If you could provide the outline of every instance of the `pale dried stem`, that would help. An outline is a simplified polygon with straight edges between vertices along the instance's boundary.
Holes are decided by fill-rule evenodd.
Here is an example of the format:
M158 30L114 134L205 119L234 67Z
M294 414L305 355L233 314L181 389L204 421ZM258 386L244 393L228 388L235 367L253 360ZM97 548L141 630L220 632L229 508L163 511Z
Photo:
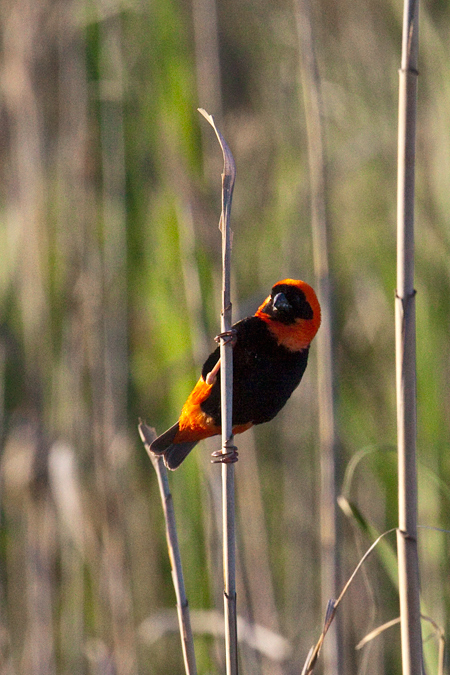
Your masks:
M322 117L322 99L321 84L314 47L314 39L311 0L297 0L296 7L297 28L299 40L300 71L306 126L311 200L311 220L313 247L314 269L318 294L322 310L322 324L317 339L317 371L319 427L320 486L321 592L322 604L335 595L338 572L338 560L336 542L336 453L333 387L333 371L331 304L326 203L326 155ZM337 629L333 627L324 652L324 675L341 673Z
M369 548L361 559L346 583L337 600L329 599L324 622L324 627L320 636L315 646L310 649L302 671L302 675L308 675L312 673L316 664L326 635L334 619L338 607L346 593L357 573L382 538L396 531L396 527L385 532L377 538Z
M172 572L173 581L176 597L179 626L186 674L193 675L197 674L193 637L191 626L189 608L185 588L177 532L173 500L171 495L167 473L162 456L158 456L150 451L151 442L156 438L155 430L140 422L138 429L148 455L156 472L158 481L166 526L166 536Z
M227 675L237 675L238 669L237 646L236 589L235 514L234 463L222 463L223 541L224 591L226 658ZM222 210L220 224L222 235L222 262L223 266L222 285L222 305L221 326L222 334L230 331L232 324L232 309L230 295L232 235L230 225L230 214L236 170L233 156L212 117L202 109L198 110L212 126L217 136L223 153L224 165L222 176ZM222 454L226 455L235 451L233 441L232 424L233 354L231 341L222 338L220 342L221 376L221 398Z
M396 370L397 392L398 470L399 527L397 537L403 675L420 675L424 672L420 618L420 596L417 542L417 482L416 459L416 379L415 324L414 255L414 194L415 172L415 143L418 66L418 14L419 6L417 0L405 0L404 11L402 56L399 86L398 172L397 227L397 276L396 311Z

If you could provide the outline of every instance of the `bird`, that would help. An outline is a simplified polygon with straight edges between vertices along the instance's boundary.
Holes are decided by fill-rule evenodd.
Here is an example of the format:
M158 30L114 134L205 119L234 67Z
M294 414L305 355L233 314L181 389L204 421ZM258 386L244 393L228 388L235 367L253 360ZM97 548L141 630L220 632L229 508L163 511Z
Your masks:
M233 434L241 433L253 426L272 420L283 407L300 382L306 369L310 345L320 326L321 320L321 308L315 292L309 284L301 280L285 279L273 285L270 294L259 307L254 315L243 319L234 324L231 330L224 339L231 339L233 346L233 400L232 423ZM205 361L200 378L185 403L177 422L152 442L149 449L157 455L162 455L167 468L175 471L199 441L221 433L220 350L218 346ZM233 457L230 461L236 461L237 457Z

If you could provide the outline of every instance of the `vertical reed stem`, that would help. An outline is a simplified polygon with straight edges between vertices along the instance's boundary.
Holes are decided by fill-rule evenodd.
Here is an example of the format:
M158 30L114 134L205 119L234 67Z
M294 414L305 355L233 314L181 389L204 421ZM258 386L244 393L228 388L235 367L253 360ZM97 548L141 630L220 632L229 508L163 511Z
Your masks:
M402 57L399 84L398 172L397 233L396 343L397 415L398 437L398 474L399 526L397 537L403 675L423 675L422 642L420 620L420 603L419 570L417 544L417 485L416 462L416 379L415 324L414 255L414 190L416 107L418 70L418 0L405 0L404 11Z
M192 630L190 620L190 613L185 588L175 518L174 506L169 484L167 473L162 456L157 456L151 452L149 448L156 435L154 429L140 422L138 427L140 435L157 475L166 526L166 537L172 571L172 576L177 604L177 610L185 669L186 675L196 675L197 671Z
M222 463L223 538L224 596L226 654L226 675L237 675L238 669L237 646L236 597L235 527L235 514L234 463ZM224 166L222 177L222 210L220 224L222 235L222 261L223 265L222 288L222 305L221 326L222 334L230 331L232 324L232 309L230 295L231 264L231 243L230 214L236 169L233 157L224 139L215 125L213 118L202 109L198 109L214 129L223 152ZM233 442L232 424L233 354L231 341L222 338L220 344L221 372L221 400L222 454L226 455L235 450Z
M322 98L320 78L314 48L311 0L296 0L296 14L300 53L300 69L306 125L311 198L311 218L315 277L322 310L322 326L317 338L318 367L317 372L318 392L320 472L320 529L321 551L321 605L325 608L329 600L335 597L338 565L338 557L336 545L336 445L333 395L331 305L326 206L326 164L322 118ZM325 675L341 673L342 667L340 663L337 626L333 623L323 650Z

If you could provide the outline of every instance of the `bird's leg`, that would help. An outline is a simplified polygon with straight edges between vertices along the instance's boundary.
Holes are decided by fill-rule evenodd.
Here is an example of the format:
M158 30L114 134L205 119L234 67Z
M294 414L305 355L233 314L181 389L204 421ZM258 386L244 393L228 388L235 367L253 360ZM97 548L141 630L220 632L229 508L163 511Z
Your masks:
M211 460L211 463L223 463L225 464L230 463L234 463L238 461L238 451L236 446L230 446L226 453L222 453L222 451L218 450L212 453L213 460Z
M230 343L231 341L233 348L236 342L236 329L231 329L230 331L226 331L217 335L214 339L217 343L223 340L225 344ZM212 385L216 381L216 377L219 370L220 369L221 359L219 359L214 367L207 375L205 380L207 384Z
M224 342L224 344L231 342L233 346L235 345L236 341L236 329L233 328L228 331L226 331L217 335L214 339L216 342L220 342L222 339Z
M213 339L217 342L223 340L225 344L230 343L231 341L233 348L236 342L236 332L235 328L230 330L219 334ZM219 358L213 369L207 374L205 381L207 384L211 385L215 383L217 374L220 368L221 363L221 359Z
M217 374L220 368L221 359L219 358L217 362L213 368L207 375L205 381L208 385L212 385L214 384L216 380Z

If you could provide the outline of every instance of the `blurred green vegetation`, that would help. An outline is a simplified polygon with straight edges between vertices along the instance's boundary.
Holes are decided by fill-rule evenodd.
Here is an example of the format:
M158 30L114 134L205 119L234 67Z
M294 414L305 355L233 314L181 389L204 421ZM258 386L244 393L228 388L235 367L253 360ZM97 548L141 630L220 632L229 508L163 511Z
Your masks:
M305 123L300 86L295 4L265 0L114 2L4 0L1 4L0 241L0 391L1 480L0 588L0 671L6 673L134 674L183 672L179 636L165 629L164 611L175 607L156 480L136 431L139 415L161 432L175 420L219 329L220 241L219 233L221 153L212 133L195 109L202 106L215 115L237 162L237 180L232 211L234 318L252 314L275 282L288 276L314 283ZM396 526L397 513L395 431L394 331L397 73L400 62L402 4L321 0L312 7L315 45L323 92L333 310L335 391L339 445L338 493L351 457L365 447L344 495L354 506L353 517L338 515L342 585L376 534ZM300 672L310 646L319 636L325 608L320 606L316 360L314 346L304 382L275 421L237 439L241 458L237 466L239 613L288 639L283 653L262 654L245 643L241 649L242 671L278 675ZM417 153L417 300L419 524L448 530L450 467L450 264L450 85L449 4L432 0L422 6ZM201 444L178 472L171 476L190 607L221 610L219 470L208 462L216 442ZM392 675L400 671L398 626L355 654L354 647L369 630L399 615L389 541L379 556L373 553L339 609L343 672ZM420 528L421 580L425 611L449 634L449 534ZM199 675L224 672L222 639L198 632L196 642ZM437 639L425 644L428 672L436 672ZM144 630L146 618L160 629Z

